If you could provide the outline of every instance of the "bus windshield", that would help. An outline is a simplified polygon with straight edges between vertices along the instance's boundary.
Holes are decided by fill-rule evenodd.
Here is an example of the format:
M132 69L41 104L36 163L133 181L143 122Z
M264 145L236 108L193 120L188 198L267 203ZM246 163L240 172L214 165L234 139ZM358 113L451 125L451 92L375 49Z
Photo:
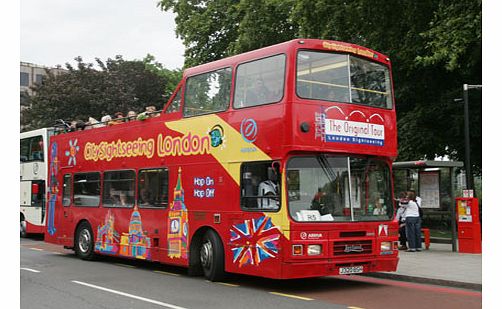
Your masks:
M391 178L388 164L382 160L371 158L323 155L316 156L294 157L287 163L287 186L290 216L296 221L345 222L350 221L375 221L390 220L393 216L393 205L391 195Z
M391 82L389 68L383 65L346 54L308 51L299 51L297 59L297 77L296 81L297 93L300 98L360 104L376 107L391 109L392 105Z

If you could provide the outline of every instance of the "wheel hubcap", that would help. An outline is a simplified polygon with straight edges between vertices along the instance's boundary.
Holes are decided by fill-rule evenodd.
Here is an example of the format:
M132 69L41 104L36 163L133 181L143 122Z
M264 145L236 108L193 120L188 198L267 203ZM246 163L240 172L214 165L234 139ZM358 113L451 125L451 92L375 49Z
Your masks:
M208 269L211 267L212 259L212 245L210 241L206 241L202 246L201 248L200 257L202 266L206 269Z
M79 248L81 252L85 253L89 250L90 244L90 240L91 238L90 233L87 229L83 229L85 230L82 230L79 236Z

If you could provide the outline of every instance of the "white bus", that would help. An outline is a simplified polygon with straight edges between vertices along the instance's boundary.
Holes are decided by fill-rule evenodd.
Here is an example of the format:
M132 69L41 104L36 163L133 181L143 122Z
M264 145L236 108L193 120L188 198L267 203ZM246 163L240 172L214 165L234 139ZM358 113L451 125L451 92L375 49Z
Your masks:
M22 238L29 234L43 234L44 232L46 213L46 194L48 186L47 182L48 178L47 161L49 136L53 134L53 129L44 128L40 129L21 133L20 138L20 234Z

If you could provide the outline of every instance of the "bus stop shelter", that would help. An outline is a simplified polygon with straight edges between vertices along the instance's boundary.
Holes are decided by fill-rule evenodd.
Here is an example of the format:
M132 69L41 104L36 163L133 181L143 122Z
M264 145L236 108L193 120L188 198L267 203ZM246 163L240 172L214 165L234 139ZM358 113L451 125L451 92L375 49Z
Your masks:
M394 191L396 197L400 192L414 190L422 200L421 204L423 212L422 227L430 228L433 242L452 243L452 251L457 252L457 229L455 211L455 197L460 195L460 190L457 179L457 174L456 169L463 167L463 162L457 161L442 161L423 160L419 161L415 161L393 162Z

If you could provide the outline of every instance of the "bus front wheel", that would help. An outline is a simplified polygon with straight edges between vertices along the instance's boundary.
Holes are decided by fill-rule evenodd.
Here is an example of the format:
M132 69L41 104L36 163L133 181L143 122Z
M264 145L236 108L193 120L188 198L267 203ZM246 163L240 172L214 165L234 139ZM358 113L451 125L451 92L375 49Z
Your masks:
M205 276L208 280L213 281L219 281L223 279L225 274L224 269L224 256L223 245L218 235L212 230L208 230L203 238L202 243L200 250L200 262Z
M27 236L26 229L26 222L23 215L21 215L20 222L20 237L25 238Z
M92 230L88 222L83 222L85 223L80 224L77 230L76 236L76 242L74 245L75 251L78 257L85 260L92 260L94 257L94 243Z

